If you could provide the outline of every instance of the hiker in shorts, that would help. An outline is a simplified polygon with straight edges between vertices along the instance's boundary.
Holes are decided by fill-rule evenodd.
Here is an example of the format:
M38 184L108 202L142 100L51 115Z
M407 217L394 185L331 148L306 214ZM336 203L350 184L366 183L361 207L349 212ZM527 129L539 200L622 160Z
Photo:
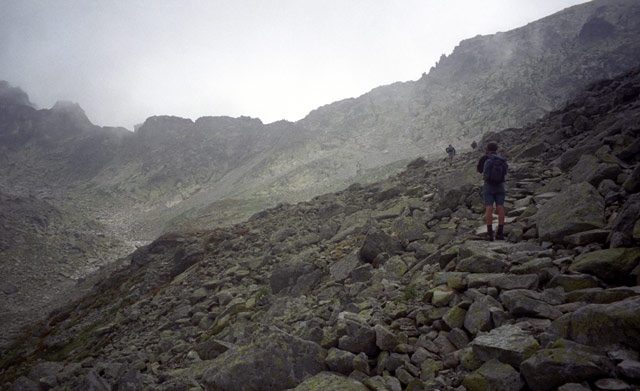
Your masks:
M451 165L456 152L454 146L453 148L451 144L449 144L447 148L444 150L446 151L448 155L448 159L450 164Z
M498 214L498 226L495 238L497 240L504 240L504 233L505 211L504 207L505 193L505 186L504 182L508 167L505 158L497 154L498 146L496 142L490 141L487 145L485 154L479 161L477 167L477 171L483 174L484 183L482 189L485 208L485 218L487 226L487 232L486 239L490 241L494 241L493 228L493 206L495 203Z

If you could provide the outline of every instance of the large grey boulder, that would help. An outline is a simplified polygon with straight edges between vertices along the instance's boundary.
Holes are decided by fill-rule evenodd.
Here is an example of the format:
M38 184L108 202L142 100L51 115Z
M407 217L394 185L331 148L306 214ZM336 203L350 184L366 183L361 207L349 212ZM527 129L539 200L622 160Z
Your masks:
M468 391L519 391L525 386L525 382L519 373L510 365L502 363L498 360L492 359L484 364L474 372L465 377L463 383Z
M531 333L523 330L519 327L515 325L504 325L487 333L478 335L470 344L473 349L473 354L482 361L487 361L495 359L513 366L517 368L525 360L531 356L540 349L540 346Z
M393 352L400 341L397 335L384 326L380 324L375 324L374 328L376 339L376 344L381 350L386 351Z
M572 183L587 182L596 187L604 180L607 179L615 180L622 170L617 164L601 163L599 159L593 155L583 155L572 171L571 174Z
M367 234L359 251L360 258L369 263L373 262L378 254L383 253L392 254L403 250L399 240L377 229L371 229Z
M427 227L421 219L410 217L398 217L394 222L392 228L393 231L401 241L413 242L414 241L424 239L428 231Z
M523 289L500 292L500 300L509 311L509 312L516 316L528 316L552 319L556 319L562 315L561 311L544 301L540 293Z
M475 300L466 312L463 327L472 334L476 334L481 331L489 331L493 326L490 305L484 300Z
M521 364L520 370L529 387L534 391L549 391L554 390L566 383L589 381L610 375L613 371L613 365L607 357L582 350L571 348L542 349Z
M363 352L369 356L374 356L378 351L376 344L376 334L373 328L366 324L363 320L358 318L358 316L347 313L342 313L337 325L339 338L338 343L338 348L357 354Z
M360 261L357 254L350 254L343 257L335 263L330 266L330 272L331 276L335 281L340 282L344 281L350 276L354 269L360 265Z
M288 334L272 326L249 344L232 348L223 353L210 363L209 368L203 375L202 380L206 387L211 390L276 391L294 387L307 378L319 373L324 370L324 360L327 353L317 344Z
M640 218L640 193L630 196L612 223L611 228L611 232L607 239L609 242L611 248L623 247L627 247L631 245L633 241L634 232L634 228L637 222Z
M604 227L604 211L605 205L603 197L598 193L597 189L588 183L581 182L570 186L562 192L542 205L535 216L539 236L542 240L556 242L563 242L565 236L585 231Z
M584 344L604 347L619 344L624 344L640 351L640 295L617 302L608 304L593 304L580 308L572 314L569 326L569 335L573 340Z
M341 373L345 375L349 375L354 369L353 365L356 355L353 353L335 348L330 348L325 359L325 362L331 371Z
M294 388L285 391L313 391L322 390L361 391L369 391L369 388L358 381L354 379L327 372L322 372L307 379Z
M41 391L41 389L37 382L23 376L21 376L14 381L8 389L8 391ZM104 388L105 390L108 388Z
M619 248L599 250L583 254L577 257L572 263L569 268L570 271L589 274L593 275L609 283L616 283L620 285L628 283L635 286L635 278L630 274L640 263L640 246L633 248Z
M636 193L640 191L640 165L637 165L630 175L623 184L623 188L624 188L626 192L631 194Z
M278 293L286 288L294 286L300 277L312 273L315 268L315 266L306 262L297 260L291 260L277 265L274 269L270 278L270 286L273 293Z
M458 262L455 270L459 272L478 273L500 273L504 271L508 268L508 264L504 260L497 258L489 257L482 255L474 255Z

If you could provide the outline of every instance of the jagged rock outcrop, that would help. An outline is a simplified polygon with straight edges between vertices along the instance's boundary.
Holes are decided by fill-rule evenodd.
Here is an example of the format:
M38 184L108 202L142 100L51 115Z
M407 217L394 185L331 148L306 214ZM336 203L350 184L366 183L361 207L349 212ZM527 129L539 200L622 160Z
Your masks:
M359 390L402 390L575 389L581 383L600 388L640 386L639 285L640 281L638 221L623 211L633 197L622 186L639 163L639 156L624 152L637 140L640 120L640 98L627 99L627 85L640 86L640 68L615 78L592 85L578 101L527 126L494 134L512 169L507 176L507 241L486 242L477 227L484 225L484 211L476 195L480 190L480 177L471 185L437 181L445 175L465 177L475 166L480 154L460 154L452 166L439 161L414 162L404 171L379 183L358 185L296 204L280 204L236 225L217 229L166 234L127 257L119 269L96 285L87 296L60 309L1 354L0 376L5 388L41 387L52 390L105 389L198 390L237 389L304 390L326 387ZM589 225L579 225L560 241L548 241L539 225L541 211L563 197L562 187L585 187L603 215L598 234ZM585 150L605 164L617 164L620 174L606 186L595 186L586 179L572 184L572 170L561 163L575 150ZM460 205L443 211L440 206L451 188L458 188ZM590 126L563 125L565 116L574 112L582 114ZM625 232L627 239L612 248L612 232ZM624 226L633 225L632 233L617 222L621 213L626 216ZM535 154L524 153L542 142L548 143ZM407 229L421 223L425 229ZM579 240L565 238L583 234Z

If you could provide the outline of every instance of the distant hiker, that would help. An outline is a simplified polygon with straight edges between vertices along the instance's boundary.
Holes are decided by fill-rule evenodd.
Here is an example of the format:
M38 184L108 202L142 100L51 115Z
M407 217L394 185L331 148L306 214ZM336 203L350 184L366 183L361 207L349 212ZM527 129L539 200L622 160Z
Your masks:
M453 148L451 144L449 144L447 148L444 150L447 152L450 165L452 164L453 158L455 156L456 152L454 146Z
M471 144L471 147L474 151L477 147L477 142L474 140Z
M508 169L508 165L505 158L497 154L498 146L496 142L491 141L487 144L486 153L479 161L477 167L477 171L483 174L484 183L483 186L483 196L485 208L485 218L487 226L487 234L486 239L490 241L494 241L493 232L492 218L493 212L493 204L495 203L498 214L498 226L495 239L500 240L504 240L504 231L505 212L504 208L505 192L505 186L504 181Z

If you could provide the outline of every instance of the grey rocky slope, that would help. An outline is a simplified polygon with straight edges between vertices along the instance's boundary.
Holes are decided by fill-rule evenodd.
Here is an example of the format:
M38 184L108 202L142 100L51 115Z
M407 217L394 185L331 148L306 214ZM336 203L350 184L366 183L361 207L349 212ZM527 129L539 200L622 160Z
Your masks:
M24 240L14 242L0 252L9 272L2 281L20 288L2 303L26 303L40 291L34 287L49 284L46 273L31 273L27 270L44 270L65 261L68 269L85 270L86 263L101 264L118 257L140 240L150 240L163 232L179 229L204 229L241 221L258 211L283 201L293 202L345 187L350 183L375 181L401 169L408 161L452 142L458 147L489 130L519 125L557 107L590 81L609 76L639 62L638 1L602 0L577 6L515 30L466 40L419 80L377 88L363 96L324 106L296 123L282 121L266 125L253 118L204 117L195 121L167 116L151 117L133 133L121 128L94 127L79 105L62 101L49 110L37 110L23 91L0 82L0 190L9 197L34 200L32 210L45 204L61 211L67 226L103 226L104 239L76 233L76 228L59 231L62 236L36 229L28 232L33 241L56 242L57 250L26 257L14 254L34 254ZM40 309L14 306L13 310L37 315ZM80 254L63 242L72 242L87 250ZM27 284L21 276L33 277ZM64 284L52 289L65 291ZM51 265L41 262L52 258Z
M95 390L313 390L320 389L369 390L478 390L631 389L640 385L640 164L640 68L617 78L593 84L574 103L522 128L507 129L484 137L498 140L509 161L507 241L482 241L483 209L475 166L479 153L461 154L452 166L438 160L415 159L403 172L372 185L353 184L345 190L296 204L284 204L262 211L243 223L218 229L166 234L125 258L120 269L96 285L90 294L54 313L2 354L1 378L6 389Z

